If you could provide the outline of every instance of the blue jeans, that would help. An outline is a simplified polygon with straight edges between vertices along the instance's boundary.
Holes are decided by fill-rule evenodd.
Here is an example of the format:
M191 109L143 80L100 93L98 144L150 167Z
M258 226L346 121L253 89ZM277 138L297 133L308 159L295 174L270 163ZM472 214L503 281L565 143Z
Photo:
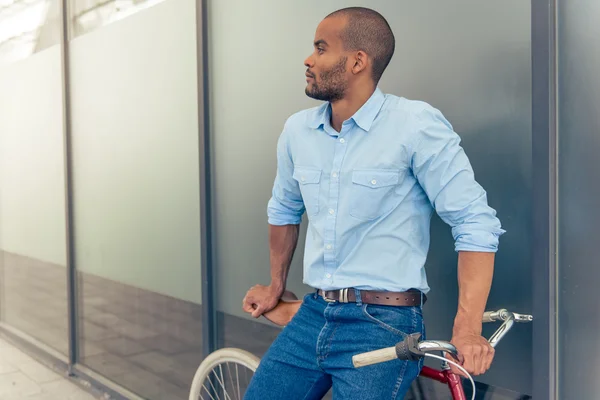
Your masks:
M352 364L353 355L395 345L407 334L419 332L425 335L421 307L397 307L355 303L328 303L315 294L307 294L301 308L289 324L277 337L262 360L250 383L244 399L249 400L301 400L320 399L333 387L333 399L349 400L386 399L403 399L412 382L417 377L423 362L396 360L355 369Z

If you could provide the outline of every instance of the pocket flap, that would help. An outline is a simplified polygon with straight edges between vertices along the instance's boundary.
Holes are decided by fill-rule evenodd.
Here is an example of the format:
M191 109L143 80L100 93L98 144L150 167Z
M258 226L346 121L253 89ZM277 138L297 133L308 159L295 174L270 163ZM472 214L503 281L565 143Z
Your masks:
M396 185L399 183L400 171L396 170L354 170L352 176L352 183L372 188L377 188Z
M315 184L320 182L321 170L304 168L299 167L294 169L293 178L301 184Z

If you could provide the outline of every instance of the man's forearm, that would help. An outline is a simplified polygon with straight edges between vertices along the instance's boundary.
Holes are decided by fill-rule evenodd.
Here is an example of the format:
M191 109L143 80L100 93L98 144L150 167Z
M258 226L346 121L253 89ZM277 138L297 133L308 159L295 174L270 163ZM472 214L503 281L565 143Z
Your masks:
M297 245L299 230L299 225L287 225L281 226L269 225L270 264L271 264L271 287L281 294L285 291L287 278L293 255Z
M482 327L482 318L486 305L491 286L493 276L495 253L475 252L459 252L458 265L458 274L459 296L457 313L454 324L454 336L471 333L481 335Z

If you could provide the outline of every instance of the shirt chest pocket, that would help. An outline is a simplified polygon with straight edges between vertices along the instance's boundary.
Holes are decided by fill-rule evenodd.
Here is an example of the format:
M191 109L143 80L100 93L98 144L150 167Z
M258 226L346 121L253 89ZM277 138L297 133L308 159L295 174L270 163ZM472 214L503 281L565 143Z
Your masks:
M350 213L353 217L363 220L372 220L378 218L383 215L392 210L397 201L397 196L395 196L395 189L400 181L401 171L397 170L367 169L357 169L352 172L352 177Z
M306 211L309 216L317 214L319 210L320 181L322 172L321 170L301 167L295 167L293 174L293 178L298 181Z

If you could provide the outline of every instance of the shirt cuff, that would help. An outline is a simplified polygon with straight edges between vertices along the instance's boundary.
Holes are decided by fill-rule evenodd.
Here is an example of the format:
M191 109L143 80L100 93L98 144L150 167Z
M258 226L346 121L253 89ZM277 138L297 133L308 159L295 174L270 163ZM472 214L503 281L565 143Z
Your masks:
M279 226L288 225L297 225L301 223L302 215L304 210L299 213L294 212L278 202L273 198L271 198L267 207L268 223L271 225Z
M472 229L456 228L452 230L455 241L455 251L457 252L461 251L480 252L492 252L494 253L498 251L499 237L507 231L497 228L489 229Z
M299 225L301 222L301 218L302 217L298 218L287 216L269 216L268 221L270 225L278 226L291 225Z

